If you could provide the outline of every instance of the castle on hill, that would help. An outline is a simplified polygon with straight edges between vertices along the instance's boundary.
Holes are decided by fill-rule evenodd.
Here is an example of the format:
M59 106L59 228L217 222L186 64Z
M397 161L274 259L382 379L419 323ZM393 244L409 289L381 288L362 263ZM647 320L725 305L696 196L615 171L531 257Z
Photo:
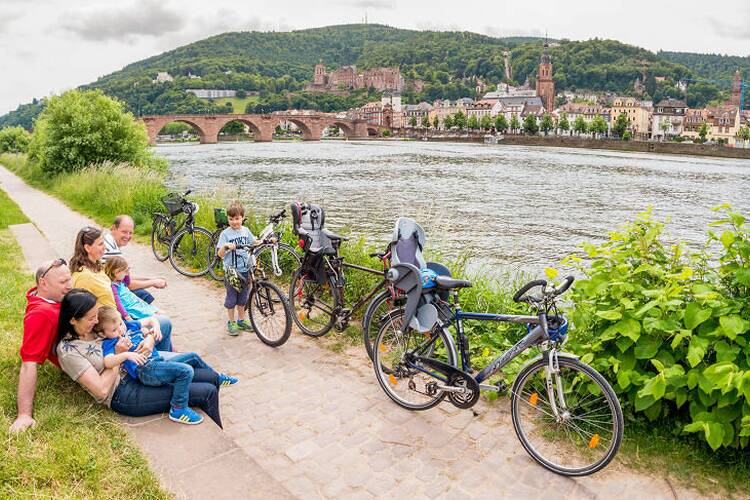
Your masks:
M335 70L328 72L324 64L320 63L315 66L313 83L307 84L303 89L307 91L343 91L355 89L372 88L379 92L386 91L402 91L405 85L405 81L398 67L383 67L366 70L359 74L355 65L343 66Z

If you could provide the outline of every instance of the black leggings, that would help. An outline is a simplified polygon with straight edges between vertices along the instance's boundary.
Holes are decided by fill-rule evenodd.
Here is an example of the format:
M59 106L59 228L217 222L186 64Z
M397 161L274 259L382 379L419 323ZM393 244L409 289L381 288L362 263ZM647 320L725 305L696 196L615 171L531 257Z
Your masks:
M123 415L137 417L169 412L173 389L171 385L156 387L146 386L126 375L120 382L112 398L111 405L112 410ZM194 369L194 376L189 388L189 406L201 408L218 426L222 427L219 408L218 374L210 369Z

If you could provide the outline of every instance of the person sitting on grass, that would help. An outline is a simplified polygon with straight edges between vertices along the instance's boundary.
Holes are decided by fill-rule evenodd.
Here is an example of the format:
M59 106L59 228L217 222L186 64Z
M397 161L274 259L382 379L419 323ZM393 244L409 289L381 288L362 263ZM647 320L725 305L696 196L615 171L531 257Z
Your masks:
M27 303L23 326L23 338L20 350L21 364L17 394L17 417L9 429L11 433L21 432L37 424L33 416L33 406L36 389L38 367L48 360L59 368L59 362L52 348L55 342L60 307L60 303L72 287L72 279L66 261L62 259L56 259L43 263L36 271L35 276L36 286L27 291L26 295Z
M144 301L129 289L123 280L130 271L127 261L121 257L115 256L108 259L105 264L104 269L105 274L109 277L112 282L112 289L117 308L124 320L137 320L146 318L156 314L160 311L156 307Z
M194 425L202 422L203 418L187 405L189 398L189 387L193 379L194 368L212 370L195 352L180 353L165 361L155 349L148 357L144 354L135 351L151 332L136 321L124 323L118 311L110 307L100 307L98 313L98 322L94 328L94 332L105 339L102 345L105 368L113 368L121 365L132 378L147 386L158 387L168 385L172 387L172 395L169 419L181 423ZM115 349L119 340L127 335L132 345L128 351L116 354ZM218 384L222 387L236 384L238 379L218 373Z
M134 219L127 215L118 215L115 219L109 231L104 234L105 253L101 259L105 261L114 256L123 256L122 247L127 246L132 237L135 227ZM160 277L135 277L128 274L124 280L125 284L132 290L134 294L150 305L154 300L154 296L146 289L153 287L161 290L167 286L166 278Z
M98 321L98 307L96 297L89 291L82 289L72 289L64 297L60 306L56 351L62 370L73 380L85 388L98 402L106 405L119 414L136 417L165 413L171 411L172 390L170 386L150 387L117 368L104 367L103 339L97 337L93 329ZM203 410L218 426L222 427L219 405L219 389L221 385L218 374L214 370L195 368L192 383L189 384L187 406ZM154 346L154 338L149 334L136 348L149 359ZM123 336L117 343L115 350L117 354L127 351L132 347L132 342Z
M101 259L105 250L104 240L100 229L92 226L86 226L79 231L75 241L74 254L70 261L74 287L88 290L96 296L98 306L117 307L113 293L111 280L103 270ZM156 315L155 318L159 321L162 338L157 341L156 348L160 351L172 351L171 333L172 325L171 321L166 315Z
M252 327L247 320L247 304L249 296L248 275L251 256L246 249L237 249L238 245L247 245L254 244L255 239L250 230L242 225L245 214L244 206L236 201L231 203L227 209L227 214L229 226L221 232L217 245L217 255L223 259L225 271L231 268L236 268L237 272L244 278L244 286L239 290L235 289L225 278L226 297L224 303L228 317L227 328L229 335L236 336L240 329L250 331ZM235 323L235 313L237 319Z

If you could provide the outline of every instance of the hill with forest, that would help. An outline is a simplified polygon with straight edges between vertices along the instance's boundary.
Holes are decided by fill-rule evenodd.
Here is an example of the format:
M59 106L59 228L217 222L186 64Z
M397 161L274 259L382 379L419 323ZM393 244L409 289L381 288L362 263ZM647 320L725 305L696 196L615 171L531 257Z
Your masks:
M137 115L177 113L209 113L242 112L184 92L190 88L230 89L259 95L248 106L249 112L265 112L293 108L341 111L380 97L376 91L363 89L344 95L303 91L304 85L312 79L314 65L321 60L330 70L346 64L362 69L384 66L399 66L406 80L423 80L424 86L419 93L409 87L402 95L405 103L442 98L477 97L475 88L479 80L491 86L503 81L503 51L510 50L513 75L512 84L534 83L543 40L526 37L498 38L467 32L416 31L371 24L354 24L285 32L232 32L211 37L129 65L80 88L98 89L123 101L129 111ZM582 90L632 95L637 77L645 83L647 91L645 98L686 97L690 106L700 106L726 97L729 87L720 83L691 82L687 96L680 95L675 83L683 79L699 80L720 71L722 79L736 66L747 76L750 72L750 59L741 57L664 52L656 53L612 40L593 39L585 41L555 40L550 48L557 91ZM0 118L0 126L18 124L28 128L44 106L44 100L35 100ZM172 82L153 83L158 72L169 72L174 78Z

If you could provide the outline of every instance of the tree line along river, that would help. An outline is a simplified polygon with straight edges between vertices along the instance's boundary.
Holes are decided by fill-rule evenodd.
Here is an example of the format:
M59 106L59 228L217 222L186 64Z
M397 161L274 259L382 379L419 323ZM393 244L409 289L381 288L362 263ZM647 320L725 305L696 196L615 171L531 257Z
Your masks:
M214 145L158 145L155 152L169 161L168 186L177 190L192 188L194 192L242 198L251 210L270 213L298 200L319 203L326 211L326 227L333 230L345 228L380 246L388 240L397 216L415 217L426 230L428 251L434 248L451 257L467 251L473 271L486 267L494 276L509 272L539 273L544 267L555 265L584 241L602 242L610 232L650 205L659 219L669 218L668 237L699 247L706 239L707 224L716 216L709 208L725 202L744 212L750 211L750 162L742 160L560 148L444 143L381 141L337 141L303 142L282 141L270 143L221 143Z

